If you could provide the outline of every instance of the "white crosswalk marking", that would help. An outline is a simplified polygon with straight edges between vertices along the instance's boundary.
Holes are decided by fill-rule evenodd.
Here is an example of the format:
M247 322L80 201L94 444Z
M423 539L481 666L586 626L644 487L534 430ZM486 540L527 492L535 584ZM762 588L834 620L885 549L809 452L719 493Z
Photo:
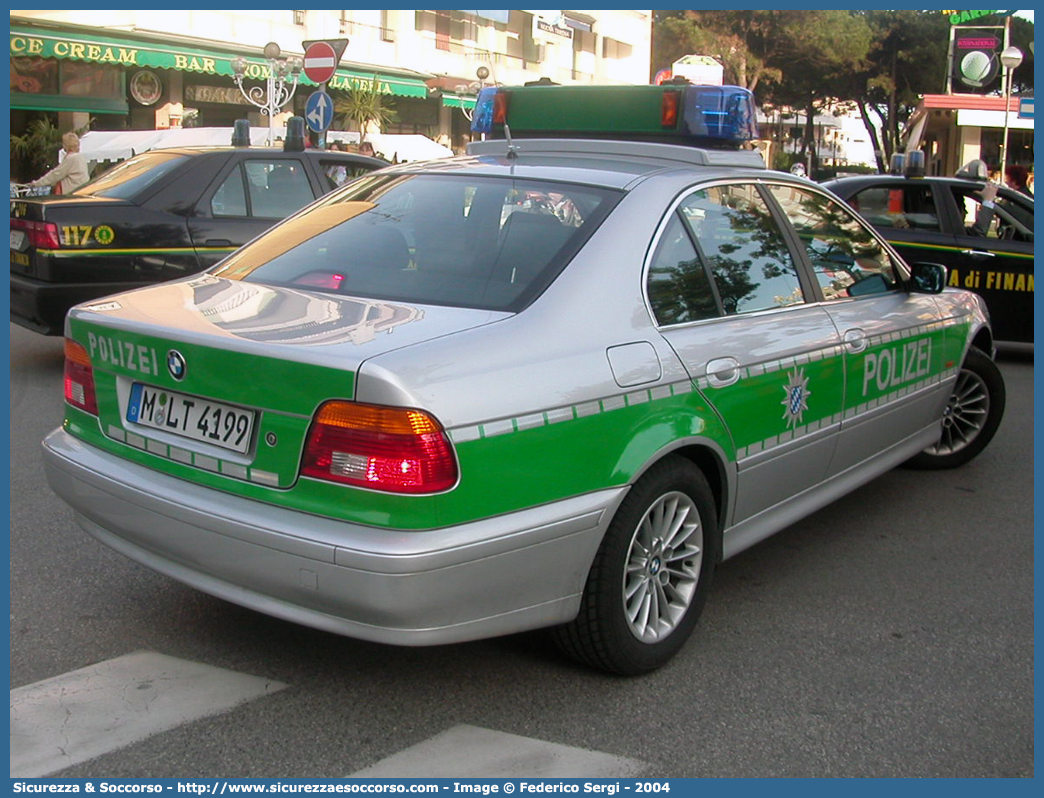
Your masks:
M403 778L420 777L443 778L511 778L524 777L595 778L636 777L646 765L639 761L578 748L555 744L467 725L458 725L424 742L386 758L372 766L350 775L355 778Z
M150 652L137 652L11 691L11 777L42 777L192 721L224 712L240 704L282 690L286 684Z

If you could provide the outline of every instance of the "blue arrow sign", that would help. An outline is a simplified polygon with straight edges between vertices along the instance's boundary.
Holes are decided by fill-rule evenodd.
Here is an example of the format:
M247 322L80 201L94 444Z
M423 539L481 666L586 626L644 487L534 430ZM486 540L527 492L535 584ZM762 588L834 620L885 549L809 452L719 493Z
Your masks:
M307 125L312 131L319 132L325 131L330 127L333 117L333 103L329 94L322 90L318 90L311 93L306 101L305 118Z

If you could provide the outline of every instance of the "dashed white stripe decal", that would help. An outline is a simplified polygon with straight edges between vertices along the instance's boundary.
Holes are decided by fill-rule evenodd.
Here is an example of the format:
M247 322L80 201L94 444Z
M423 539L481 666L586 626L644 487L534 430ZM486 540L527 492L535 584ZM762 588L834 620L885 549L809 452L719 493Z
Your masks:
M108 437L157 456L240 480L249 481L277 488L280 480L277 474L248 467L238 463L218 459L214 457L179 448L154 439L149 439L110 423L107 430Z
M525 430L534 429L557 422L585 418L649 402L690 393L694 387L692 381L685 380L645 390L613 395L571 406L557 408L515 419L501 419L451 429L446 432L455 445ZM951 378L958 370L952 369L938 375L900 388L874 400L781 433L737 450L738 460L853 418L870 410ZM756 364L740 369L739 381L794 369L813 363L833 358L840 359L851 350L847 344L838 344L809 353ZM933 322L901 331L896 331L868 337L865 348L923 336L947 326L945 322ZM712 388L706 376L695 379L695 388L703 392Z

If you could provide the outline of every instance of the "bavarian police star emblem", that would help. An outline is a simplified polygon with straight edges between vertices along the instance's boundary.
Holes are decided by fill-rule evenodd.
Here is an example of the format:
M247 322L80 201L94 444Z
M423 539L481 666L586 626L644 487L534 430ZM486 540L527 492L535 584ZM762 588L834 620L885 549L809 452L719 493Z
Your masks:
M803 412L808 409L807 399L811 394L807 386L808 381L804 374L803 369L790 372L788 384L783 387L785 397L781 404L786 408L782 418L787 421L788 427L795 428L802 423Z

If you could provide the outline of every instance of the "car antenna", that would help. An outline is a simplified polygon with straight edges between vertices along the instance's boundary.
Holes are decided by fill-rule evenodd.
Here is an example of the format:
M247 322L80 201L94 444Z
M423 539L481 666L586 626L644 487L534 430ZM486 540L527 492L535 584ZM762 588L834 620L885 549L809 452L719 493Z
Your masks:
M518 155L518 148L513 143L509 125L505 122L504 124L505 138L507 142L507 157L510 159L517 159Z

